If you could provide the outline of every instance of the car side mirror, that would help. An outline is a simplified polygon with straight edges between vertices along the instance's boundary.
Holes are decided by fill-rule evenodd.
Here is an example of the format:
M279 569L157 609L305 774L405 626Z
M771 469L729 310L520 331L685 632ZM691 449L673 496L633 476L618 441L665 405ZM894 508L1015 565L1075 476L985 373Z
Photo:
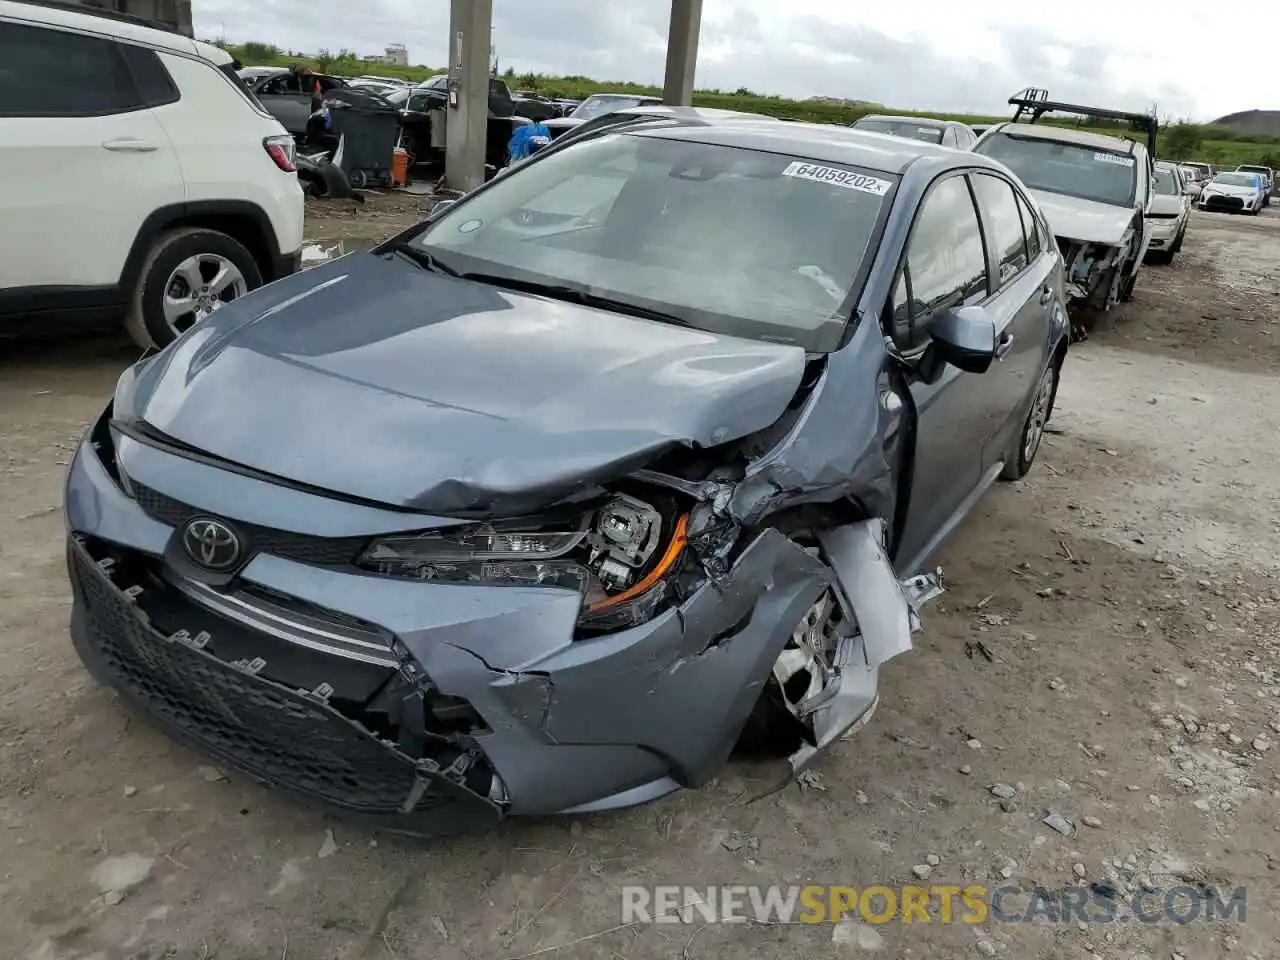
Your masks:
M980 374L988 370L997 354L997 344L995 324L989 313L982 306L953 307L937 314L929 326L929 332L937 357L965 372Z

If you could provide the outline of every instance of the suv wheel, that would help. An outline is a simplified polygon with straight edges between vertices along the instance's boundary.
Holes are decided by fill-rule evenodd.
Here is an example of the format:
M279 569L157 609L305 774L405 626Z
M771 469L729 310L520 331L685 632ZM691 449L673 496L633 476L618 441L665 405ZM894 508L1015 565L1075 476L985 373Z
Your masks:
M252 256L244 246L227 234L204 228L181 228L163 234L156 240L145 261L126 323L129 334L140 347L166 346L188 329L217 309L262 284L262 276Z

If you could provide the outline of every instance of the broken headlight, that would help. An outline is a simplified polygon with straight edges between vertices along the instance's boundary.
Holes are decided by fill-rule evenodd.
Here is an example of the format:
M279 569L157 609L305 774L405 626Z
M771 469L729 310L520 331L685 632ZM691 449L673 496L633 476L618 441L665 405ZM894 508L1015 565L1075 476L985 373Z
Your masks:
M585 571L572 560L562 559L586 538L585 525L549 530L511 530L492 525L482 525L378 540L367 549L361 559L361 564L387 574L451 583L491 583L558 586L582 591L585 586Z
M686 518L671 510L664 512L639 498L618 494L576 521L533 528L499 524L484 524L407 536L386 537L373 542L361 557L359 565L383 574L443 583L546 586L572 589L580 593L583 603L580 627L596 633L642 624L665 606L669 596L667 579L684 553Z

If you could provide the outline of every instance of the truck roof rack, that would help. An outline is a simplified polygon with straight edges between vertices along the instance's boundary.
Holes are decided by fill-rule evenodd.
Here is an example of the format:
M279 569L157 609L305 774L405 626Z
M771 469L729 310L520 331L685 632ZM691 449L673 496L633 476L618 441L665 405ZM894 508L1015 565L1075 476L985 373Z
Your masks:
M156 20L137 16L72 0L18 0L19 3L87 15L162 31L168 33L185 36L178 27Z
M1150 114L1138 113L1052 101L1048 99L1047 89L1027 88L1007 100L1009 104L1017 107L1012 122L1021 122L1026 114L1030 118L1025 122L1036 123L1045 113L1064 113L1087 117L1128 122L1131 130L1146 134L1148 152L1154 161L1155 155L1158 130L1158 119Z

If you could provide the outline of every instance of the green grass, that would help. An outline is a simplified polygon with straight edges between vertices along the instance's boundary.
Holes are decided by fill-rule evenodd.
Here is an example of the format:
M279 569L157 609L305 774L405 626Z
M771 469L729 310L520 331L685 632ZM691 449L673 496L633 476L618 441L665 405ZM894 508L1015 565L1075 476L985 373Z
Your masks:
M693 105L741 111L800 121L845 125L871 112L950 119L971 124L987 124L1010 119L1011 113L995 116L931 113L892 108L873 102L839 103L808 100L802 101L760 94L744 89L734 91L696 90ZM1257 163L1280 169L1280 139L1236 134L1227 128L1188 124L1176 124L1163 127L1156 154L1166 156L1166 142L1171 136L1181 159L1206 161L1223 167ZM251 43L225 46L228 51L247 66L286 66L294 63L339 76L374 74L420 81L445 69L364 62L347 52L310 56L288 52L269 44ZM546 76L508 72L503 75L511 89L528 91L554 98L581 99L599 92L624 92L660 96L662 88L629 82L601 81L579 76ZM1108 135L1127 134L1123 124L1095 122L1084 129ZM1076 121L1047 118L1043 122L1076 127Z

